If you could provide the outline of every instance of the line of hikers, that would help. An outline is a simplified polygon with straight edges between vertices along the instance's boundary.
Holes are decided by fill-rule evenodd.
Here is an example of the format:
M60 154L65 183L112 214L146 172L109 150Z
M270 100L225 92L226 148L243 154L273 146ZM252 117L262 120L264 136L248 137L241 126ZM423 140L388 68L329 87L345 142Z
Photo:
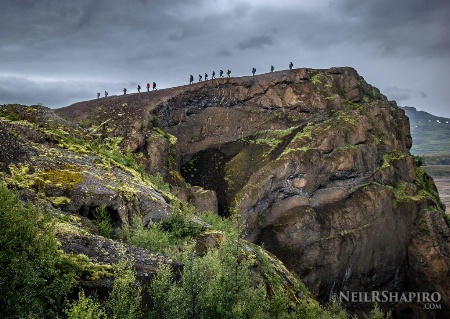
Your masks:
M192 74L191 73L189 81L189 85L194 83L194 78ZM223 70L219 70L219 77L221 78L225 77L222 75L224 74ZM152 91L157 90L155 81L152 84ZM231 72L232 71L228 69L226 73L228 79L229 77L230 79ZM216 76L215 71L212 71L212 73L211 80L216 79L215 74ZM204 80L207 81L208 79L208 74L204 72ZM150 90L150 83L147 83L146 87L148 93ZM289 69L292 70L293 66L293 62L289 62ZM252 68L252 75L255 76L256 70L256 68ZM275 69L273 65L271 65L270 70L271 74ZM125 87L123 90L123 95L127 95L127 90ZM202 81L203 77L200 73L198 82ZM138 93L140 93L141 87L142 86L138 85L137 88ZM106 98L108 96L108 92L106 91L104 92ZM100 98L100 93L97 93L97 98Z
M189 80L189 84L193 84L194 82L194 78L192 74L191 73ZM211 81L212 79L216 79L215 75L215 71L212 71ZM293 66L293 62L289 62L289 69L292 70ZM206 73L204 73L204 79L205 81L208 80L208 74ZM203 79L203 77L200 73L199 76L198 82L201 82ZM220 70L219 73L220 78L223 78L223 70ZM230 78L231 71L229 69L226 74L227 74L227 78ZM271 64L270 70L271 74L275 69L273 65L272 66ZM254 76L256 72L256 68L252 68L252 72L253 76Z
M153 82L152 85L152 91L157 90L156 85L157 87L156 82ZM150 90L150 83L147 83L146 87L148 93ZM141 86L139 85L138 84L137 89L138 93L142 92L141 91ZM126 95L128 91L125 87L123 90L123 95ZM107 97L109 93L106 90L104 93L104 97L106 98ZM100 98L100 93L97 93L97 98Z

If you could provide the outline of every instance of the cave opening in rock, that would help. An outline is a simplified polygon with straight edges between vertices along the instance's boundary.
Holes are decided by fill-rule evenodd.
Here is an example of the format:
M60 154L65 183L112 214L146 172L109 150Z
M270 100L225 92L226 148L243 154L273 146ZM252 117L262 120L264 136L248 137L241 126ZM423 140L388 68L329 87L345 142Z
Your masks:
M186 181L190 184L195 186L199 186L205 189L212 190L216 192L218 203L218 211L221 216L229 216L229 210L227 196L227 182L225 179L225 165L227 161L227 156L220 150L216 148L211 148L199 152L193 155L192 158L181 166L180 172Z
M96 215L97 210L101 209L101 206L97 205L84 205L80 208L79 213L80 215L88 218L89 219L94 221L96 219L95 215ZM118 228L122 226L122 221L119 214L117 210L110 206L105 206L106 212L109 217L111 224L114 228Z

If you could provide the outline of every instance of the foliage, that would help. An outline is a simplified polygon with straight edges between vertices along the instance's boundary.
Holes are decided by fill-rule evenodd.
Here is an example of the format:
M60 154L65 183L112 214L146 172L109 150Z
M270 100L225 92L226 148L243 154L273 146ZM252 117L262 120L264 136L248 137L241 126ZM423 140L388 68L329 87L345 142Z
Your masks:
M75 281L73 277L64 273L61 269L61 256L58 252L58 245L53 233L53 226L50 215L41 208L21 201L18 194L7 189L6 185L0 184L0 236L0 305L0 318L14 318L32 316L43 318L54 318L58 312L58 306Z
M160 173L155 174L157 175L148 175L148 178L149 180L155 188L162 192L169 193L170 193L171 189L171 188L170 184L165 182L164 179Z
M412 155L413 159L413 160L416 167L420 167L424 165L425 165L425 160L423 156Z
M385 314L380 308L378 303L376 303L375 302L374 307L366 317L368 319L390 319L391 317L391 313L389 312Z
M110 318L123 319L133 319L141 317L142 289L137 281L134 273L132 269L133 260L129 259L119 261L115 266L114 273L115 277L113 289L106 302L106 308Z
M162 222L154 222L145 227L141 218L134 218L131 226L122 230L119 236L129 244L164 253L168 255L172 255L178 250L177 246L181 245L184 242L188 241L193 237L199 235L202 229L202 225L193 221L194 216L191 210L194 209L189 205L185 205L184 210L176 210Z
M264 286L253 281L253 277L250 268L252 262L246 255L234 236L223 242L220 249L210 251L206 256L202 257L195 256L193 251L188 251L183 258L184 270L178 282L173 281L173 275L168 267L161 267L151 289L153 300L155 307L152 311L152 318L266 318L264 311L266 306L265 300L266 296Z
M202 227L201 225L193 221L194 214L189 213L189 209L185 209L188 211L175 210L172 214L167 217L161 225L163 230L170 232L172 238L176 240L177 239L189 237L194 237L200 234Z
M101 303L97 298L96 295L86 296L83 290L78 295L78 299L70 302L66 300L66 308L63 310L69 319L105 319L108 317L118 319L134 319L142 317L142 289L136 281L135 275L132 269L133 260L128 259L117 262L114 268L114 274L115 278L113 288L107 299Z
M80 291L78 295L78 299L71 302L66 302L67 306L64 312L67 316L67 319L106 319L106 313L102 306L95 295L91 296L86 296L84 291Z
M66 273L71 275L78 280L80 279L85 280L96 280L105 277L109 277L113 276L112 270L110 265L106 265L96 264L91 261L88 256L81 254L65 254L60 251L61 257L62 259L60 268Z
M145 248L154 251L162 252L167 254L171 248L171 238L169 233L163 230L160 223L153 223L148 226L150 227L144 227L142 219L137 217L133 219L132 226L127 230L127 234L124 236L127 243L133 245Z
M96 225L101 236L108 238L112 235L113 228L110 217L105 204L103 204L99 207L98 207L94 213L94 224Z

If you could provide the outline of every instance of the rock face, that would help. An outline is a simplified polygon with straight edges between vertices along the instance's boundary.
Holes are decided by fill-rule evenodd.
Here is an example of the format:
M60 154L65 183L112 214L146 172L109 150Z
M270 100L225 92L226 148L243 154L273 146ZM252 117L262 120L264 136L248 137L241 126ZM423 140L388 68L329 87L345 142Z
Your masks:
M339 291L367 291L378 290L401 291L440 291L443 307L448 307L450 286L444 279L450 276L448 227L439 212L442 208L433 183L415 164L409 150L412 144L408 120L404 112L350 68L332 68L328 70L297 69L252 77L213 80L168 90L82 102L56 111L62 116L77 121L103 137L120 136L124 138L120 145L138 156L149 173L159 173L180 188L180 194L189 194L185 182L216 192L218 213L226 215L235 209L240 212L247 227L247 239L263 246L273 253L302 278L309 288L322 300ZM215 199L202 198L203 206Z

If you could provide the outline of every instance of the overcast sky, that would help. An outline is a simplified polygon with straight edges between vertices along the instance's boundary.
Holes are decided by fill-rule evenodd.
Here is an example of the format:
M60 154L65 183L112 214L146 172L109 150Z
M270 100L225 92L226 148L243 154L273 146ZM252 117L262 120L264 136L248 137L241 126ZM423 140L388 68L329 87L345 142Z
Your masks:
M130 93L135 92L138 84L144 87L146 83L156 81L159 89L188 83L190 73L197 80L200 73L231 69L233 76L249 75L254 66L258 73L267 73L273 64L276 70L286 69L291 60L295 67L326 68L334 66L352 66L370 83L378 88L390 99L396 100L400 106L412 106L439 116L450 117L450 0L159 0L0 0L0 103L42 104L54 108L66 106L78 101L96 98L96 92L108 91L110 95L122 94L122 88L127 87Z

